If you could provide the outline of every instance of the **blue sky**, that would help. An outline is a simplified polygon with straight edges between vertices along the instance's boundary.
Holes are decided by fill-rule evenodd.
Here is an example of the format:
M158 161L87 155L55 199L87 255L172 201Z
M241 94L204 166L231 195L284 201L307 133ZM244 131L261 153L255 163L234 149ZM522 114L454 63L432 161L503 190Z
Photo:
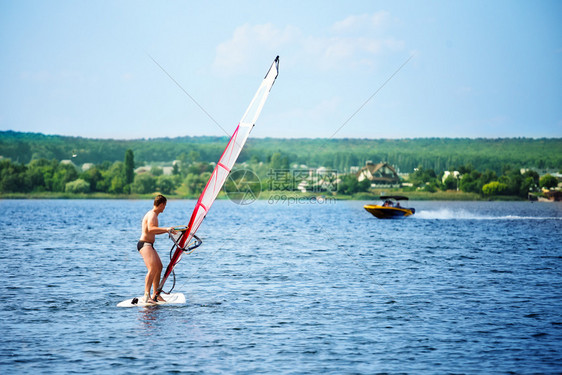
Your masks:
M123 139L226 134L153 63L151 56L229 133L236 126L275 56L280 54L280 74L251 137L325 137L384 138L435 137L562 137L562 28L559 21L562 10L561 1L284 1L280 2L234 1L11 1L0 0L0 129L100 138ZM407 64L349 121L350 116L413 55Z

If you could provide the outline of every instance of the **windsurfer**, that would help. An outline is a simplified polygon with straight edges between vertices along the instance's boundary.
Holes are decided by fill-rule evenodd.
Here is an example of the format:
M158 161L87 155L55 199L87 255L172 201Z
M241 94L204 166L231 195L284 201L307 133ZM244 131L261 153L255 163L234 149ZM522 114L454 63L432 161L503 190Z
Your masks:
M145 280L144 302L149 303L154 303L157 301L165 301L162 297L157 294L162 267L162 263L158 254L153 246L156 235L170 232L174 232L173 227L158 227L158 215L164 211L168 200L162 195L158 195L154 201L153 208L144 215L142 222L142 233L138 243L137 248L142 256L148 271ZM154 295L150 296L151 286L154 288Z

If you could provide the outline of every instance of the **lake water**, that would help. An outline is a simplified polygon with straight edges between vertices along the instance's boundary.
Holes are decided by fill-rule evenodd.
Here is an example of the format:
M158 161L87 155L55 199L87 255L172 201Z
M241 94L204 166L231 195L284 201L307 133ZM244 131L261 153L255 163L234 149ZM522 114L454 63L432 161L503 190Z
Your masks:
M119 301L142 294L146 269L136 247L142 215L151 208L151 201L89 200L2 200L0 221L2 292L3 307L0 311L0 373L192 373L211 374L234 373L316 374L431 373L554 373L562 371L562 205L558 203L500 202L410 202L418 211L413 217L396 221L377 220L361 207L365 202L298 202L271 204L263 200L243 207L226 200L216 202L198 233L205 242L193 255L185 256L176 269L177 279L175 290L187 295L186 305L125 308L116 308ZM171 200L159 220L162 226L186 224L195 201ZM165 264L172 241L161 235L155 245Z

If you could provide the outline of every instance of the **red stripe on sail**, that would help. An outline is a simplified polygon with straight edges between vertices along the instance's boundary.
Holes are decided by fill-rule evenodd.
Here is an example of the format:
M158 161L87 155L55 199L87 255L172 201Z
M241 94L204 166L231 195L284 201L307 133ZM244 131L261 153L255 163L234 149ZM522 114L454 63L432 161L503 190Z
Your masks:
M236 128L220 158L213 172L211 177L208 181L200 196L192 214L188 226L188 234L184 236L180 242L179 241L179 246L183 248L188 241L190 241L193 235L198 228L193 228L196 229L192 231L193 225L198 212L198 208L201 207L205 210L205 216L213 202L207 207L203 206L201 202L206 195L209 185L213 179L213 174L215 177L215 185L217 181L216 178L217 174L217 170L219 166L223 168L228 171L229 170L222 162L230 146L235 140L239 131L240 123ZM212 187L216 189L216 185Z

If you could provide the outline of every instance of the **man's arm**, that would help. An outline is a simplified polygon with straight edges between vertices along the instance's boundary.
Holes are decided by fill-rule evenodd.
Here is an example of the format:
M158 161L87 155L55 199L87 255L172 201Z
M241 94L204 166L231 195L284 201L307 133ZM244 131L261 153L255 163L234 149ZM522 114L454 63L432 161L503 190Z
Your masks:
M158 219L156 214L152 213L151 213L148 219L148 227L147 225L148 234L157 235L157 234L161 234L169 232L173 230L173 227L167 227L169 228L162 227L158 227Z

